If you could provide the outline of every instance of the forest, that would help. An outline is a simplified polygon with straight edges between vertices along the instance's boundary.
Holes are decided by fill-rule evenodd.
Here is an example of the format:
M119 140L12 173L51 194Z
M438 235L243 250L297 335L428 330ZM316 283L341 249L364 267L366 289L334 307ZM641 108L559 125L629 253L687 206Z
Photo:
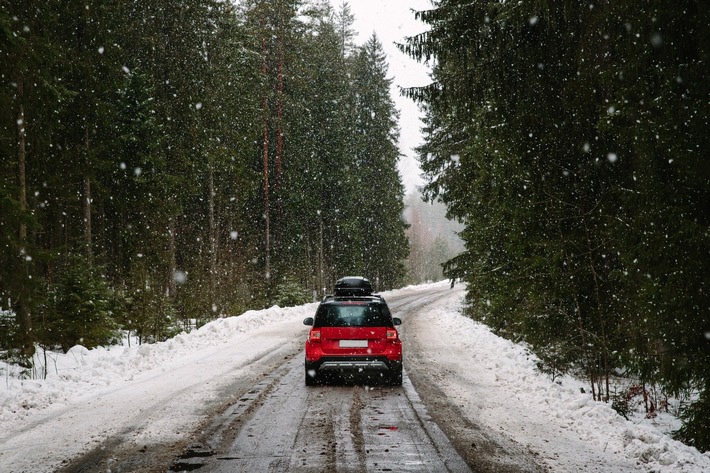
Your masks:
M37 348L66 350L79 343L89 348L114 342L122 331L132 333L141 343L159 341L218 317L270 306L300 304L320 298L340 275L357 274L371 278L379 291L440 276L429 260L447 259L444 276L467 283L466 314L500 335L528 345L552 378L569 371L585 375L594 399L611 403L622 415L632 393L615 391L617 376L635 378L649 416L675 402L684 423L674 436L704 451L710 450L710 71L710 5L700 0L662 1L434 0L429 10L412 13L422 22L422 34L403 40L399 49L432 68L431 85L404 91L425 111L424 140L417 153L426 179L424 198L446 204L448 216L462 225L463 250L457 257L438 235L419 232L427 208L411 204L412 229L403 221L404 191L397 169L397 113L390 91L386 59L376 35L356 46L347 2L334 9L328 0L102 0L0 0L0 355L32 372L32 358Z
M572 370L583 373L596 400L612 402L620 413L630 394L613 391L617 375L636 377L649 417L673 399L680 404L683 423L675 437L703 451L710 450L710 36L710 4L696 0L594 1L580 2L541 0L504 1L436 0L432 9L415 14L428 28L401 43L400 50L432 66L432 84L406 90L426 111L424 144L417 150L426 178L425 197L445 202L449 216L462 222L465 251L446 263L445 275L468 283L466 314L489 325L498 334L527 344L542 360L540 367L553 376Z
M353 17L346 2L336 9L326 0L244 0L236 3L217 0L155 0L134 2L94 0L0 0L0 339L0 354L30 371L36 347L66 350L79 343L89 348L110 343L123 331L137 336L140 343L158 341L223 315L237 315L248 309L309 303L330 290L335 279L349 274L369 276L379 291L399 286L406 279L407 226L402 217L404 190L397 170L399 130L382 45L374 34L361 45L354 44Z

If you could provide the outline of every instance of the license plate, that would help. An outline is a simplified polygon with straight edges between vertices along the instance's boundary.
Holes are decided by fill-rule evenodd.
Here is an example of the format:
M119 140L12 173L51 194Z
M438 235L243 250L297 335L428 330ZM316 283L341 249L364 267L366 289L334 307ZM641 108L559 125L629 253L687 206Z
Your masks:
M368 340L340 340L339 343L339 347L344 348L367 348L368 346Z

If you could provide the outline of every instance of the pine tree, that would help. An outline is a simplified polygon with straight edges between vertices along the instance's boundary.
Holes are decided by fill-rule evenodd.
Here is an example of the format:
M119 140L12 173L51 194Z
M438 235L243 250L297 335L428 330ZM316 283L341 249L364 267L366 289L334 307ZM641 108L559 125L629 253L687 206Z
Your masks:
M401 184L396 173L395 113L387 91L386 65L376 44L361 54L352 41L352 16L345 3L337 14L327 1L245 1L237 5L211 0L161 0L153 2L24 2L0 5L0 73L4 79L0 94L0 189L2 253L0 257L0 293L22 327L14 341L27 358L39 336L44 346L66 346L77 339L69 334L60 341L51 334L79 332L56 302L66 303L66 294L96 294L100 285L126 303L127 313L112 320L146 340L162 340L188 319L204 322L218 316L324 290L343 274L373 272L389 288L402 277L401 261L406 251L401 215ZM383 210L368 202L366 185L382 185ZM41 307L43 332L33 332L31 314ZM371 135L367 140L355 139L358 128ZM51 288L52 300L40 297ZM103 318L90 316L99 328ZM70 277L79 282L66 288Z
M101 268L91 266L84 255L66 257L66 267L62 268L62 272L57 283L50 288L49 296L41 318L41 324L38 328L40 343L47 348L60 347L64 353L77 344L89 348L108 345L119 338L116 319L122 317L123 300L110 289L101 273Z
M18 3L0 5L0 43L2 88L0 93L3 116L0 130L2 151L1 191L3 211L0 220L3 237L3 246L0 258L0 295L16 315L19 330L15 345L24 364L34 352L35 335L33 331L32 311L42 302L41 280L38 276L39 264L45 256L35 238L35 233L41 222L35 210L45 197L34 177L36 169L40 169L51 144L54 114L53 107L68 95L67 91L52 73L55 66L62 61L62 48L47 25L55 21L62 6L53 3L27 1Z
M426 140L419 153L428 182L425 190L429 198L440 198L448 205L449 213L465 222L466 251L446 264L447 275L468 281L469 314L490 324L500 334L529 341L549 364L559 366L577 363L587 373L595 398L609 400L609 373L620 365L636 370L643 382L660 382L673 393L686 388L702 393L696 409L690 411L680 436L704 449L707 427L700 419L707 391L707 276L707 218L697 212L708 205L707 167L703 166L708 118L704 105L707 95L707 36L701 33L709 11L690 1L672 7L658 1L639 7L630 1L589 6L572 3L544 2L507 3L442 1L432 10L416 14L432 29L411 39L401 48L418 59L434 61L433 84L409 91L426 109Z
M355 175L357 192L355 196L359 213L359 224L362 235L361 247L364 273L377 282L378 290L394 288L401 282L404 276L403 262L409 250L404 232L407 226L403 220L404 202L404 189L397 168L399 153L397 146L399 131L397 126L398 114L390 94L391 79L387 78L387 65L382 45L374 34L359 50L355 63L354 81L355 105Z

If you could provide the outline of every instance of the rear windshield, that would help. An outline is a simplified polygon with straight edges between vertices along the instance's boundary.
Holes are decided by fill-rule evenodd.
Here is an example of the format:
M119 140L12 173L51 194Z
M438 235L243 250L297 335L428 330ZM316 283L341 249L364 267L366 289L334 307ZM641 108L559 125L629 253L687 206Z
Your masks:
M314 327L392 327L393 324L391 315L386 305L382 304L326 304L320 306L316 314L314 323Z

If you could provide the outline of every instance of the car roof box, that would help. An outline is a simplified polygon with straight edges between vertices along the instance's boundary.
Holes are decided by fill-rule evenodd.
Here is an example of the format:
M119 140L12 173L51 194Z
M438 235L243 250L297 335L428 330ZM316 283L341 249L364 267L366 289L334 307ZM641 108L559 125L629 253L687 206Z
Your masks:
M372 286L369 280L363 277L350 276L348 277L344 277L336 281L334 288L334 296L367 296L371 295L373 291Z

